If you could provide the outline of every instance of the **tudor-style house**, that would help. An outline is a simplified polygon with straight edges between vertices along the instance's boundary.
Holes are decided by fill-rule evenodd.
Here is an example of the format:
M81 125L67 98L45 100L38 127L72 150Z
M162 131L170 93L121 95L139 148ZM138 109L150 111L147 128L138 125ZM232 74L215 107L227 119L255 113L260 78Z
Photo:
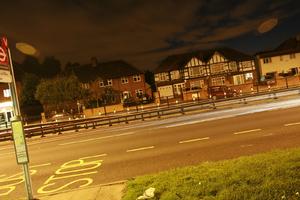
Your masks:
M265 82L268 84L273 84L282 85L284 81L280 81L285 77L289 77L289 81L291 81L299 84L300 66L300 34L297 36L289 39L285 41L276 48L274 50L257 53L256 56L259 69L260 82Z
M190 53L169 56L161 62L159 66L155 71L155 80L160 98L173 98L180 97L184 99L191 99L196 97L205 98L209 97L209 91L212 86L226 86L238 91L250 89L256 82L256 77L254 57L245 54L230 48L218 48L220 49L203 50Z
M151 88L145 81L144 73L139 70L126 62L121 60L102 63L95 63L74 69L74 72L81 82L83 88L88 89L91 93L93 100L99 100L103 103L112 104L120 103L127 99L137 100L144 97L148 98L152 96Z

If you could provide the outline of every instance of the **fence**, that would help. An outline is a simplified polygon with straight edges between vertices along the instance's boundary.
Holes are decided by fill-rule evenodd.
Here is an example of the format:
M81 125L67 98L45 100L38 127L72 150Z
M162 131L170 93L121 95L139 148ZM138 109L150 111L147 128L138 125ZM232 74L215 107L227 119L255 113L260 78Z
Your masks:
M278 89L270 91L264 92L251 93L245 94L230 98L224 99L215 100L211 99L205 100L196 99L192 101L185 102L179 103L180 102L171 103L163 105L159 104L149 107L140 107L135 110L127 110L122 112L114 113L110 115L104 116L96 116L98 117L80 119L58 122L42 123L38 124L26 125L24 126L25 132L26 137L39 136L44 137L48 134L61 134L65 131L73 130L73 131L77 132L81 129L95 128L99 126L111 126L114 124L127 123L138 120L142 121L153 118L159 118L171 115L182 115L188 112L204 109L214 109L218 106L226 104L247 103L247 101L254 101L260 99L272 98L276 99L280 94L284 95L285 93L294 94L300 94L300 87L294 87L287 89ZM12 134L10 128L6 128L1 130L0 131L0 141L8 140L12 140Z

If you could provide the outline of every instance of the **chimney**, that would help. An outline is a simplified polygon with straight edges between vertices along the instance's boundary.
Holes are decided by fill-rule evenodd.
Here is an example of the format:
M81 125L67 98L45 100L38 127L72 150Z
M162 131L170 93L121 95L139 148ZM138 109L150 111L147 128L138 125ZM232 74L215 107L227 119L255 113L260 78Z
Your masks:
M91 60L91 65L92 67L96 67L98 63L98 61L96 57L92 57Z

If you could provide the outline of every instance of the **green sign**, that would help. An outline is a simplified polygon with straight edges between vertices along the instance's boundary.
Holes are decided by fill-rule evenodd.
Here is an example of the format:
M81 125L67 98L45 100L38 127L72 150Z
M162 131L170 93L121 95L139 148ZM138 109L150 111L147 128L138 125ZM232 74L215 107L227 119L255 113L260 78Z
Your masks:
M11 124L13 135L14 144L15 148L17 163L20 164L28 163L29 162L27 148L24 132L23 125L21 120L14 120L16 121L12 121Z

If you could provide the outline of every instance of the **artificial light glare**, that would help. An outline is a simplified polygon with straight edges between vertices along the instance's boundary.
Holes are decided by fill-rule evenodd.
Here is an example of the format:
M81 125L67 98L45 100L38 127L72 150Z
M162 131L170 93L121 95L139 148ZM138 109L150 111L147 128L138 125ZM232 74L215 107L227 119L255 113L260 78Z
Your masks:
M26 43L22 42L18 43L16 43L16 48L24 54L33 56L37 55L37 50L32 46Z
M268 32L274 28L278 23L278 19L276 18L272 18L267 20L266 20L259 25L258 30L259 33L264 33Z

